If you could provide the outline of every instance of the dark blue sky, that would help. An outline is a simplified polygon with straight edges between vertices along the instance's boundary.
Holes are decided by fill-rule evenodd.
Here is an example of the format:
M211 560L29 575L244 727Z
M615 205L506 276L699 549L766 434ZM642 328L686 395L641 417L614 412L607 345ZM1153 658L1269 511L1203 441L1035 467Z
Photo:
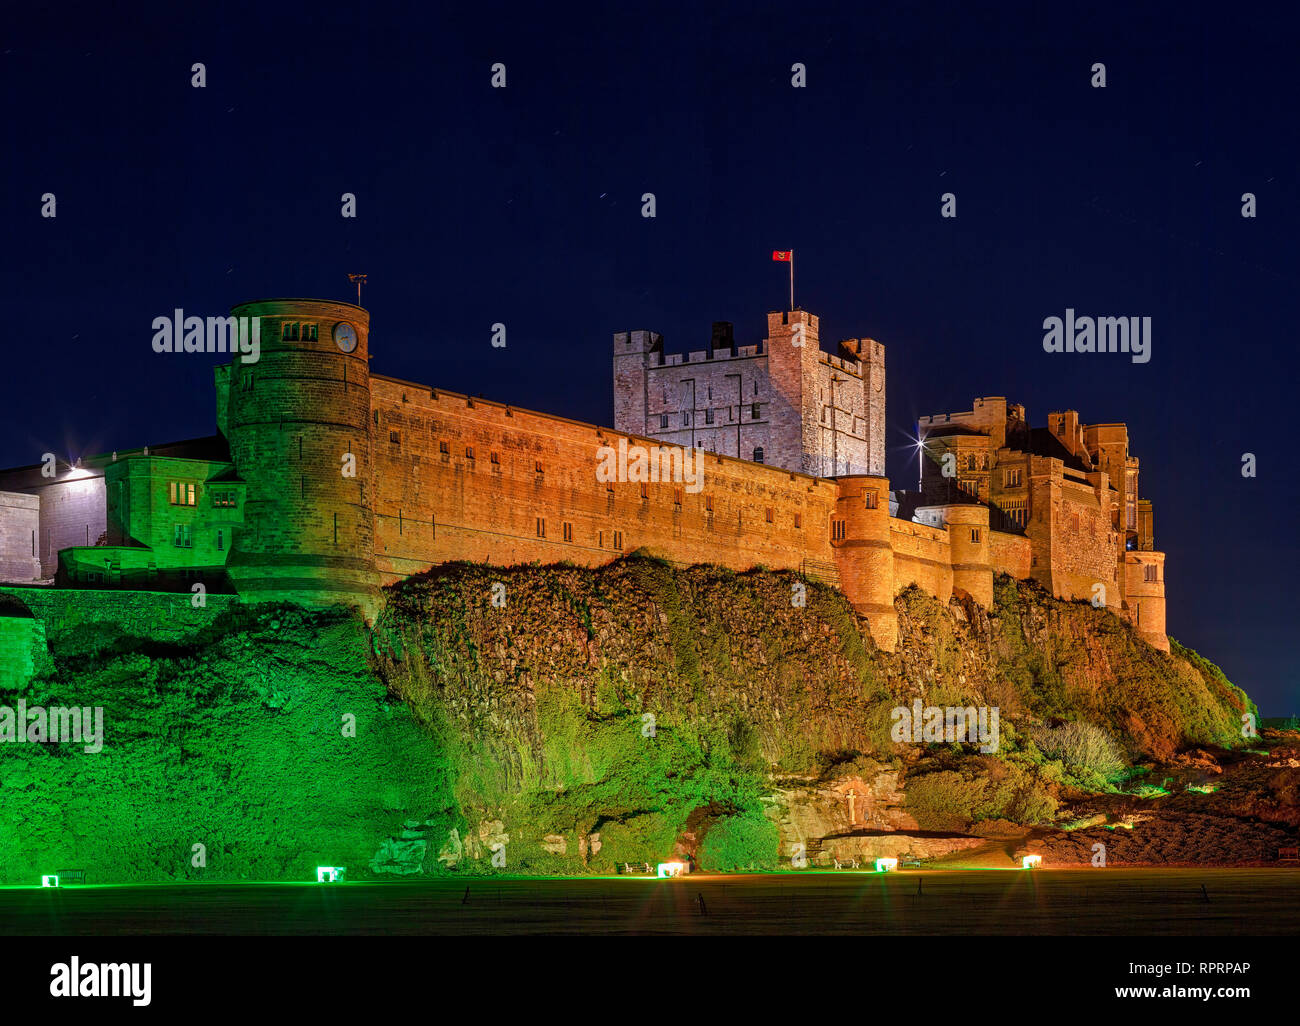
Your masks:
M0 466L210 433L213 428L212 357L154 355L150 321L178 306L202 316L272 295L354 298L345 273L366 271L375 371L604 424L611 422L610 334L640 326L663 332L670 352L705 346L713 319L733 320L742 345L762 338L765 311L786 306L785 269L769 260L773 248L796 250L796 302L822 317L823 339L868 335L888 345L889 474L904 487L916 476L905 441L918 415L969 408L972 397L998 394L1025 403L1036 426L1054 409L1077 408L1086 422L1126 421L1168 565L1169 633L1218 662L1270 714L1300 712L1292 594L1298 582L1296 474L1286 432L1300 366L1291 323L1298 232L1293 27L1240 6L1214 16L1182 4L1157 10L977 12L908 5L835 12L791 3L688 7L617 5L581 13L548 5L302 6L223 4L219 10L9 7L0 30L0 93L4 98L0 255L9 365ZM1141 366L1120 355L1046 355L1041 322L1069 307L1086 314L1153 318L1153 359ZM508 88L490 89L490 64L506 63ZM941 193L956 193L958 218L939 217ZM57 219L40 218L40 195L57 194ZM341 193L357 194L358 218L340 217ZM1258 196L1258 218L1240 217L1242 192ZM207 89L190 87L193 62L207 64ZM1242 453L1258 455L1258 478L1241 477ZM490 347L492 323L507 324L508 347ZM1090 88L1093 62L1106 63L1107 88ZM792 62L807 65L807 88L791 88ZM645 191L657 195L657 218L639 216Z

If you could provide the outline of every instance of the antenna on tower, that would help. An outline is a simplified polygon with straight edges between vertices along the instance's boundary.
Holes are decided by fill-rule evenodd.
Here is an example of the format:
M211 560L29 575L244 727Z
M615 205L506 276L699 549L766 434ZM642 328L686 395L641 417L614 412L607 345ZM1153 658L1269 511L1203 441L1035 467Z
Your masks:
M361 291L362 285L367 281L367 274L361 273L348 273L349 280L356 283L358 300L357 305L361 307Z

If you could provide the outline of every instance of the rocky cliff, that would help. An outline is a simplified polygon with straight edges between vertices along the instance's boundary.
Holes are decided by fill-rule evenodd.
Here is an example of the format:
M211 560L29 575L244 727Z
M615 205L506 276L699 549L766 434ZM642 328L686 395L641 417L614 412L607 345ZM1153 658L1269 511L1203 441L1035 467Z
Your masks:
M1182 819L1207 814L1261 851L1295 838L1298 766L1240 731L1251 702L1210 664L1182 646L1158 653L1109 612L1051 599L1033 586L1000 579L992 609L905 592L897 601L901 640L894 654L877 651L864 624L836 591L785 573L679 568L637 555L603 568L447 566L392 588L373 626L346 612L312 613L289 607L223 608L161 638L110 617L99 631L88 593L75 629L51 623L49 657L31 680L0 693L0 706L77 706L105 710L103 752L67 744L0 743L0 879L11 884L63 869L85 869L91 881L157 879L312 879L317 864L348 865L350 876L432 873L563 873L641 871L675 853L720 870L864 865L874 857L973 859L994 848L1005 861L1039 841L1064 861L1087 859L1089 832L1160 816L1160 802L1177 801ZM963 741L944 736L945 709L963 709L996 732ZM1257 768L1247 788L1203 786L1230 758ZM900 734L898 709L925 711L914 733ZM1131 861L1154 861L1153 841L1128 845ZM940 709L937 739L920 725ZM162 607L138 622L168 618Z

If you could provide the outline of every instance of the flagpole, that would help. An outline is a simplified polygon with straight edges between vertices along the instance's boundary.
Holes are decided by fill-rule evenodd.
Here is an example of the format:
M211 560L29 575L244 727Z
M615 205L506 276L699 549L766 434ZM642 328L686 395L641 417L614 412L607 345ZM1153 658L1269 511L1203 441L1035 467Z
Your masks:
M790 252L790 310L793 312L795 308L793 300L793 248Z

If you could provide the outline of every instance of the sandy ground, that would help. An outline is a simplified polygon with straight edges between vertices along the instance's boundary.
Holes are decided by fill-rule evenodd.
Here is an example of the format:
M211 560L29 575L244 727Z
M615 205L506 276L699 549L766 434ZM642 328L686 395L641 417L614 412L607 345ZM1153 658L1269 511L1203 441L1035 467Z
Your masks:
M1050 935L1279 935L1300 932L1300 869L1222 869L928 870L880 874L856 872L689 877L678 881L635 878L536 879L487 878L399 883L194 885L0 890L0 933L21 935L244 934L437 934L460 935L544 934L683 935L701 934Z

